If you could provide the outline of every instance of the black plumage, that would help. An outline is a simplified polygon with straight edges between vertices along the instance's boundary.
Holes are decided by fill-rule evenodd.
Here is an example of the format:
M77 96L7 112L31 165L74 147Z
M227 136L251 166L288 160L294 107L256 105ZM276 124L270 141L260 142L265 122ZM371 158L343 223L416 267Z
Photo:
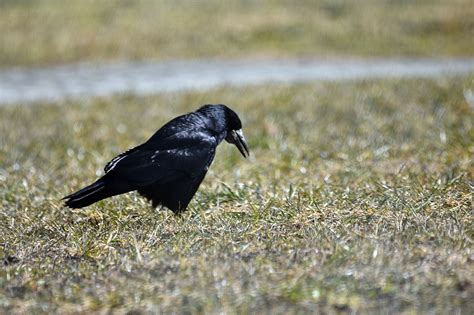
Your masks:
M162 205L176 212L184 211L197 190L214 158L217 146L223 140L236 145L243 156L247 157L249 153L245 139L242 132L242 124L237 114L227 106L221 104L217 105L204 105L196 111L175 118L163 126L146 142L115 157L104 168L105 174L94 183L64 198L67 206L73 208L82 208L105 198L135 190L151 201L154 207Z

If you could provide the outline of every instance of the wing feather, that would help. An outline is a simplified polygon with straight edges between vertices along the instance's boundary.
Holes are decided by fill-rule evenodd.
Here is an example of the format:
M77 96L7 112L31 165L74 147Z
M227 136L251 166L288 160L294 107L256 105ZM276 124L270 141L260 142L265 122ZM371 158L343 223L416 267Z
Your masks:
M215 138L205 133L198 133L194 132L185 134L181 133L174 135L162 140L158 145L149 146L143 145L141 148L130 151L118 156L109 163L107 169L114 172L117 176L135 186L140 187L150 185L157 182L164 183L170 182L182 177L193 178L199 177L202 173L206 171L214 158L217 142Z
M107 173L115 167L121 160L125 158L129 155L138 150L139 150L140 146L137 146L137 147L130 149L120 154L107 163L104 168L104 172Z

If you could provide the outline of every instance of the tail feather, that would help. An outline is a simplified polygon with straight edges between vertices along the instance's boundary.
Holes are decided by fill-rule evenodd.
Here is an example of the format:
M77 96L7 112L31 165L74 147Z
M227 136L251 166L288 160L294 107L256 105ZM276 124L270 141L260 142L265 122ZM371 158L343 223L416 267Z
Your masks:
M108 191L105 181L106 180L100 179L98 181L78 191L63 198L65 200L65 205L71 208L80 208L85 207L105 198L112 196Z

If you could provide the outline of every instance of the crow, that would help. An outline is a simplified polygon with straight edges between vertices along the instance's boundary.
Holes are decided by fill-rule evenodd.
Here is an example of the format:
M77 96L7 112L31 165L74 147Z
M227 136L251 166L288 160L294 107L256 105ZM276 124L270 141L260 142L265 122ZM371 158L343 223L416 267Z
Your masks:
M235 112L225 105L221 104L213 105L208 103L195 111L172 119L161 128L146 142L115 157L104 167L105 175L92 184L78 191L63 198L65 205L71 208L80 208L85 207L103 199L132 191L136 191L152 202L153 207L164 206L176 213L184 211L204 178L214 158L217 146L224 139L229 143L234 144L245 158L249 156L249 150L242 129L241 120Z

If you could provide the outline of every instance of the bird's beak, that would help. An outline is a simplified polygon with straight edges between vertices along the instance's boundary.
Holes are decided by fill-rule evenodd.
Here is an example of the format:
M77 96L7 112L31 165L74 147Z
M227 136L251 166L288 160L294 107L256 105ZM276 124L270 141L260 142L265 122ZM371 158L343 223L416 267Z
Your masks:
M249 152L247 144L245 138L241 129L239 130L232 130L225 139L230 143L234 143L242 155L246 158L249 156Z

